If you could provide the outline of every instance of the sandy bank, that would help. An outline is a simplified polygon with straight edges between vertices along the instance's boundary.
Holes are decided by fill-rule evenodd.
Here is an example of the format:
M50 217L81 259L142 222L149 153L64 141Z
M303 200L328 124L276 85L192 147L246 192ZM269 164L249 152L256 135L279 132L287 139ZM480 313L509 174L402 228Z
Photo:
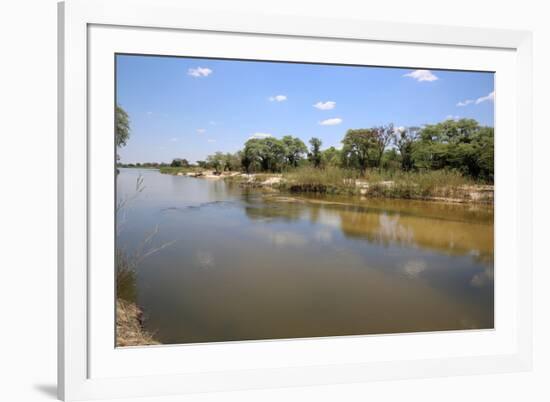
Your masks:
M153 345L161 343L154 339L152 335L147 332L143 329L143 312L134 304L121 299L117 299L116 306L116 347L133 346Z

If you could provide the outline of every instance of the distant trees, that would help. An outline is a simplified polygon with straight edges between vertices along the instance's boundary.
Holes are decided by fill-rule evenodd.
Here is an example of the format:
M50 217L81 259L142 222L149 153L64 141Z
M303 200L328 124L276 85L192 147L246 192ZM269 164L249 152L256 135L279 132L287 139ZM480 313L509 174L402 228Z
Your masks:
M246 173L249 174L253 168L254 164L256 163L258 159L255 144L252 144L247 141L244 149L241 153L241 163Z
M395 127L391 124L369 128L349 129L343 137L341 150L333 146L323 150L321 139L314 137L309 140L309 150L301 139L288 135L278 139L274 137L252 138L246 141L242 150L234 153L217 152L196 164L201 168L213 169L219 174L225 171L266 172L277 172L309 164L318 169L336 167L359 171L363 176L368 168L392 170L415 171L446 169L456 171L476 179L492 182L494 178L494 128L480 126L475 120L469 119L449 120L421 127ZM180 167L190 166L186 159L173 159L171 166Z
M189 167L189 163L186 159L176 158L174 159L173 159L170 165L172 167Z
M376 166L380 168L383 155L386 148L389 145L393 138L394 132L394 128L393 124L388 124L390 125L376 127L372 129L372 138L373 146L376 151Z
M414 142L418 139L420 128L416 127L401 127L393 131L393 142L398 150L401 158L401 166L402 170L407 171L411 170L413 167L413 146Z
M316 137L312 137L309 142L311 147L308 156L309 160L312 162L313 166L317 168L321 166L322 159L321 150L322 141Z
M242 157L241 155L241 151L239 151L233 154L231 153L226 153L224 156L224 172L225 170L232 171L236 171L240 170L242 165L241 162Z
M369 153L374 146L375 130L373 129L351 129L346 132L345 138L342 141L343 145L342 152L342 156L345 164L349 167L357 167L363 175L368 165L369 157Z
M492 182L494 178L494 129L490 127L482 127L474 119L462 119L458 120L449 120L433 125L426 125L419 133L419 138L412 143L412 166L417 169L431 170L442 169L449 169L458 171L467 176Z
M225 168L225 155L221 152L216 152L216 153L212 155L208 155L206 160L208 167L213 168L217 174L220 174Z
M287 150L283 141L272 137L268 137L264 138L252 138L247 141L241 159L246 170L248 173L251 169L255 170L259 169L263 171L269 171L274 172L282 169L285 164L286 159L290 154L292 158L297 158L297 154Z
M343 144L342 155L343 161L346 166L358 168L363 175L367 167L375 167L382 168L382 160L387 147L393 142L395 131L393 124L388 125L375 127L368 129L360 129L348 130L342 142Z
M332 146L327 149L323 151L322 152L322 165L326 167L332 167L339 166L341 162L341 156L342 152L334 147L335 146Z
M301 139L287 135L282 138L282 142L284 147L286 162L289 166L296 167L303 157L307 152L307 147Z

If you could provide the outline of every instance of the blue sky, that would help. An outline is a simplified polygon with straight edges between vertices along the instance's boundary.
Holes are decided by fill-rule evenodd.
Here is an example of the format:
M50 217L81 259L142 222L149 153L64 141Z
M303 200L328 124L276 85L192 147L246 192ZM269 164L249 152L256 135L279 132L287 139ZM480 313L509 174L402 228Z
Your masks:
M391 123L397 126L418 126L437 122L450 118L473 118L483 125L494 126L494 73L414 69L325 65L122 55L117 55L117 102L128 112L131 122L131 136L126 147L119 150L121 162L168 162L177 157L185 158L192 162L203 159L214 151L233 152L241 148L246 140L253 136L272 135L279 138L289 134L301 138L305 143L314 136L323 140L323 148L334 146L340 147L340 141L349 128L364 128Z

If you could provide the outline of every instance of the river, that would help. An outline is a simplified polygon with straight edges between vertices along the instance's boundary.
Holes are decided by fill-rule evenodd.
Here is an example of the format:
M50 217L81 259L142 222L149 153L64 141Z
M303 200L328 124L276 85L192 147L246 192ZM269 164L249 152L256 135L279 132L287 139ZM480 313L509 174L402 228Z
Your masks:
M400 200L380 200L334 197L308 197L245 189L223 181L160 174L157 170L137 169L120 169L117 179L117 199L128 201L117 217L117 248L130 255L142 255L157 248L163 248L143 259L137 268L131 294L144 313L144 327L163 344L370 334L494 328L493 207ZM136 194L136 180L142 176L144 189Z

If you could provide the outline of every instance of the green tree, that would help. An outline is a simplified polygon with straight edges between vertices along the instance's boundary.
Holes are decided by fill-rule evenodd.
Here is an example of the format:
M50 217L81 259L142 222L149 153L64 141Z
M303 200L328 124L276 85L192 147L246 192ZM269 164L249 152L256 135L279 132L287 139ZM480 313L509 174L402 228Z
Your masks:
M281 140L279 140L273 137L268 137L260 140L262 145L260 156L262 168L265 171L272 171L272 172L280 170L284 164L285 152L284 146Z
M261 139L255 138L250 138L245 144L244 150L242 152L241 159L241 163L248 175L251 171L255 171L261 168L261 163L263 150L264 146Z
M414 165L413 160L413 146L414 142L418 140L418 134L420 130L418 127L408 127L404 128L399 128L394 130L393 137L393 142L399 152L401 160L401 170L408 171L412 169Z
M457 120L449 119L439 123L425 126L420 133L420 140L449 144L456 144L462 142L479 130L479 125L476 120L470 119L461 119Z
M333 146L332 146L327 149L323 151L322 152L322 164L325 166L338 166L340 165L341 157L341 151L337 149Z
M224 156L224 163L223 170L235 171L240 169L241 163L241 156L240 151L234 154L230 153L226 153Z
M254 138L250 139L245 143L245 147L241 160L244 168L248 173L252 166L258 167L263 171L272 171L272 172L280 170L284 164L285 158L285 148L282 141L272 137L268 137L266 138Z
M287 135L282 138L282 142L284 147L284 151L287 164L292 167L296 167L300 161L307 152L307 148L301 139Z
M116 124L115 137L116 147L121 148L119 147L125 146L129 138L131 129L130 128L130 122L129 117L127 113L120 105L116 105L115 112L115 120Z
M474 178L480 178L492 182L494 174L494 130L490 127L481 127L474 119L461 119L459 120L449 120L436 124L426 126L419 132L419 140L414 142L412 156L415 167L423 169L451 169Z
M322 158L321 152L320 147L321 149L322 142L319 138L313 137L312 137L309 142L311 146L310 151L308 155L309 160L311 161L315 168L317 168L321 166Z
M363 176L368 165L369 157L369 153L376 145L376 133L370 129L351 129L346 132L345 138L342 141L343 145L342 152L342 157L348 166L357 166Z
M390 123L389 125L376 127L371 129L372 135L373 148L375 149L375 160L376 166L380 168L383 155L386 148L389 145L393 138L394 132L394 126Z
M401 159L399 154L396 148L392 148L385 151L381 163L381 168L391 171L395 171L401 169Z
M216 152L215 154L207 156L207 162L208 166L214 169L216 174L221 174L225 167L225 155L221 152Z
M172 167L189 167L189 162L185 159L180 158L177 158L173 159L170 165Z

